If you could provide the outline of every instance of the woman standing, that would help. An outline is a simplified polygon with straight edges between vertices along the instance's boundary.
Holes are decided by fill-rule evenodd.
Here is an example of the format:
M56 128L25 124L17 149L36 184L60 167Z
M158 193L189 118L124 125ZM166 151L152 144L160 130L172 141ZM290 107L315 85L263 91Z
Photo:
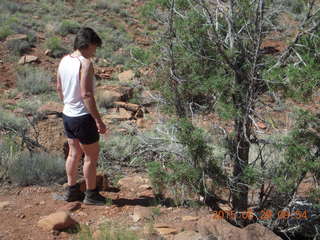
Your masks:
M90 58L94 56L96 52L96 48L101 46L102 42L99 36L90 28L81 28L77 34L74 43L74 52L63 57L59 65L57 73L57 91L64 104L63 113L63 121L65 132L68 138L69 152L66 162L66 171L68 179L68 185L67 190L64 196L64 200L69 201L74 201L83 200L84 204L98 205L102 205L106 203L106 198L99 194L96 185L96 166L99 154L99 134L105 134L106 128L97 109L94 94L94 82L93 84L94 72L93 65ZM83 152L85 155L84 160L83 171L86 183L86 189L85 194L81 193L79 184L77 184L77 174L79 162Z

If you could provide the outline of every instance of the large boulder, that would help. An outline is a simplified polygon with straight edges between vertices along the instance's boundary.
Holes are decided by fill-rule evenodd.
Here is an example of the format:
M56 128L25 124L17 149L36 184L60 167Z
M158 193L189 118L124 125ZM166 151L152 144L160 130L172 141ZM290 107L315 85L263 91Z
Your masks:
M198 222L198 230L202 237L212 236L218 239L223 238L221 239L228 240L281 240L281 238L275 234L270 230L262 225L257 223L249 225L242 229L234 226L229 223L224 219L214 219L211 215L200 218Z
M275 234L270 230L262 225L257 223L253 224L251 224L242 229L242 239L246 239L263 240L281 240L281 238Z
M215 219L210 215L211 216L202 217L202 218L198 220L198 230L201 235L203 237L211 235L215 237L221 237L225 240L240 240L241 234L241 229L234 226L227 222L226 220L222 219ZM241 238L241 240L245 240L243 239Z
M102 86L97 88L96 91L96 99L100 106L107 107L113 107L114 105L113 103L117 101L128 101L133 95L133 88L115 85L108 85L106 86Z

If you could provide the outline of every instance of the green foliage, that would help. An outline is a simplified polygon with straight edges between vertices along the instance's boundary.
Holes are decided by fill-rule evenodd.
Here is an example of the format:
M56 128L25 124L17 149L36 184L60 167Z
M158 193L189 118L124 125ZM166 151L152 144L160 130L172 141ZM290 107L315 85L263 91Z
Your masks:
M51 50L51 56L56 57L54 58L59 58L68 53L68 50L66 49L62 46L62 42L60 38L55 36L54 36L47 39L45 44L48 49Z
M80 24L71 20L63 20L58 29L57 32L58 33L62 36L66 36L68 34L75 34L79 31L80 27Z
M132 47L130 51L131 51L132 55L133 58L137 61L143 65L147 65L151 63L152 54L154 54L149 50L137 47Z
M95 6L94 6L96 10L108 10L115 13L121 13L122 5L123 5L122 1L118 1L104 0L98 0L97 2L96 0Z
M11 40L6 44L9 49L10 49L13 54L18 55L23 55L27 53L31 50L32 44L25 40Z
M11 35L12 33L12 29L11 31L10 27L6 26L1 26L0 29L0 41L5 40L7 36Z
M290 1L284 1L285 6L289 9L289 11L295 14L299 14L303 13L306 7L305 2L301 0L292 0Z
M49 154L44 152L31 154L27 152L22 152L15 160L10 167L8 173L10 178L13 182L23 186L32 185L34 184L39 185L47 185L52 183L57 180L61 180L65 175L65 163L63 158Z
M19 3L13 2L15 1L2 0L0 7L0 11L9 11L11 15L12 14L13 14L21 10L22 9L22 5Z
M209 151L207 144L204 138L204 134L201 128L195 128L191 122L186 119L182 119L178 121L178 126L179 130L177 136L182 145L186 146L193 162L194 167L198 167L200 163L200 161L204 160L208 155Z
M12 132L16 133L21 136L22 135L27 131L28 125L27 121L25 119L21 118L20 118L9 112L5 111L0 108L0 129L3 130L7 131L12 133Z
M52 81L51 75L47 72L37 68L33 67L26 66L19 69L18 68L17 79L17 87L18 89L26 94L32 95L35 94L39 94L46 93L52 91L52 87L50 85L51 79Z
M94 237L93 233L90 229L89 226L82 226L79 234L77 234L77 240L137 240L139 239L137 235L132 231L127 229L129 227L121 226L120 225L109 221L108 222L102 223L99 227L98 232L99 230L99 237Z
M151 182L154 193L158 195L162 195L164 192L167 181L167 173L166 173L161 165L161 163L159 162L153 161L155 162L151 162L147 163L147 169L149 178Z
M298 110L296 113L296 120L294 129L290 133L289 135L284 138L283 145L278 146L285 149L285 157L284 161L281 161L274 172L274 182L277 186L277 190L281 193L288 194L295 191L298 185L305 175L309 172L314 173L317 177L320 170L319 155L319 147L320 139L319 134L320 130L319 127L320 121L318 117L304 110Z
M127 49L130 44L132 43L132 39L130 37L127 33L127 32L115 28L115 29L107 27L106 27L98 34L101 38L103 43L102 47L97 49L97 57L105 59L110 59L111 64L114 65L121 64L125 64L131 59L128 55Z
M0 181L9 178L8 170L9 170L12 163L16 160L20 147L16 142L12 136L9 135L4 137L3 138L0 142Z
M147 163L147 169L149 177L150 178L154 193L157 195L164 195L165 192L168 191L173 195L175 204L178 205L184 204L188 197L190 197L190 194L197 192L201 177L201 172L199 168L195 168L184 162L169 162L165 167L161 166L161 163L155 161Z

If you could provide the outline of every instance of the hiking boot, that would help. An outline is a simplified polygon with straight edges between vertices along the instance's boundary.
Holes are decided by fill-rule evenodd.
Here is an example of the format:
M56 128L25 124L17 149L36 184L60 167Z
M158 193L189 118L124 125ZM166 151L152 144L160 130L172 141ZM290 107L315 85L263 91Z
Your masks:
M66 202L81 201L84 199L85 195L84 193L80 191L80 184L78 183L74 184L76 185L70 186L68 185L65 192L63 196L63 200L68 201Z
M90 190L86 190L85 195L85 197L83 203L89 205L105 205L106 203L106 198L99 194L99 192L97 188L96 189Z

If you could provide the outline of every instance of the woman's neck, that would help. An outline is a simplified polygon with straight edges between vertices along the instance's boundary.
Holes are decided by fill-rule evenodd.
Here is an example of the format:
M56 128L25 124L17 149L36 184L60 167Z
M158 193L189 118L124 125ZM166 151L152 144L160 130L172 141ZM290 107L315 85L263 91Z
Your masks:
M86 58L90 58L90 56L87 56L89 55L84 52L86 51L81 51L78 49L74 51L71 55L77 57L82 56Z

